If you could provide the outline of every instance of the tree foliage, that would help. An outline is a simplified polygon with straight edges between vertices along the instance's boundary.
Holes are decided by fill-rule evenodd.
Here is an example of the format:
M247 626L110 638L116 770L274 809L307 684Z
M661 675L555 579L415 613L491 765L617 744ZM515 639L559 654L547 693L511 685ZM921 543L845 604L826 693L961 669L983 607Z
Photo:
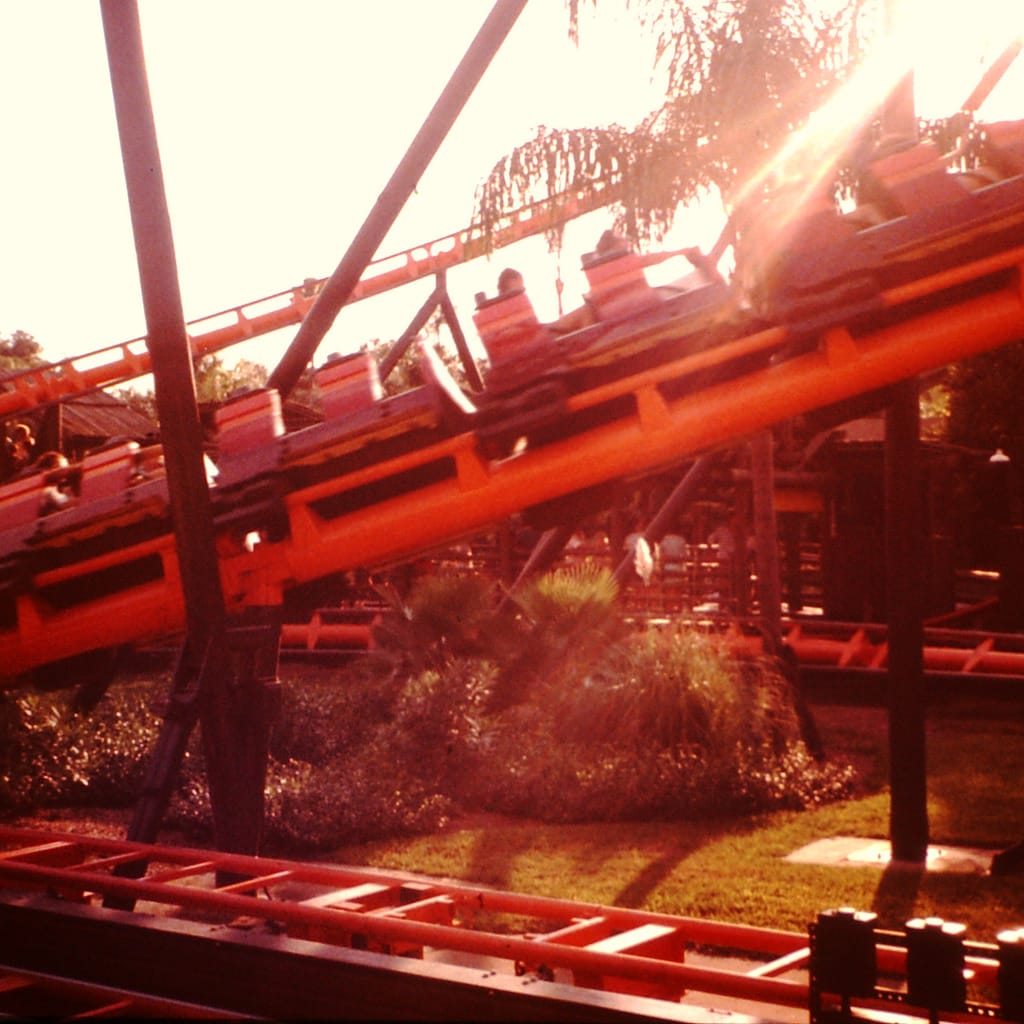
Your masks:
M125 386L113 390L113 395L130 408L154 422L158 420L155 395L152 390L144 391L132 386Z
M727 203L738 187L849 77L863 53L871 25L879 22L877 0L839 0L831 5L799 0L671 0L631 0L640 27L649 30L654 40L653 67L664 72L668 88L664 103L631 129L618 125L563 129L540 126L533 137L499 160L477 192L478 213L483 224L491 224L510 208L563 192L591 187L597 182L611 182L620 186L619 223L630 236L660 238L672 223L677 208L715 190ZM569 2L570 36L577 36L580 4Z
M815 763L801 737L801 724L789 683L770 662L740 662L728 656L712 640L684 629L639 630L627 624L617 604L615 583L606 569L586 568L541 576L493 612L493 586L479 577L420 579L407 599L375 628L376 655L387 667L393 706L388 744L394 764L407 763L441 793L468 807L553 820L598 820L739 812L782 806L799 808L846 794L852 777L844 767Z
M269 373L263 365L241 358L234 366L226 367L219 355L211 354L199 358L195 364L194 375L197 402L206 403L219 403L239 390L265 387ZM156 398L153 390L143 391L131 385L114 390L115 397L155 422L158 418Z
M9 336L0 335L0 373L7 372L13 372L39 365L43 362L41 355L42 347L31 334L22 330L16 330Z
M720 650L712 639L681 628L637 630L617 610L611 574L597 570L543 576L496 611L494 586L482 577L423 579L376 629L376 655L312 680L302 676L286 686L270 741L266 839L295 848L313 849L436 828L458 811L492 811L548 820L668 819L809 806L847 795L853 777L847 767L814 761L803 742L789 684L770 662L740 662ZM137 798L159 723L156 708L170 682L165 674L157 686L141 677L111 690L87 717L79 712L70 693L0 693L0 809L129 805ZM208 837L211 818L199 736L192 736L166 823Z
M1024 343L1017 343L996 350L980 354L952 366L946 375L945 382L949 398L949 416L947 426L947 441L986 452L1000 445L1016 460L1024 460L1024 408L1020 402L1021 382L1024 378Z
M213 354L201 357L195 364L195 381L197 400L201 402L221 402L234 392L244 389L265 387L268 377L268 372L264 366L246 359L239 359L233 367L226 367L220 356Z

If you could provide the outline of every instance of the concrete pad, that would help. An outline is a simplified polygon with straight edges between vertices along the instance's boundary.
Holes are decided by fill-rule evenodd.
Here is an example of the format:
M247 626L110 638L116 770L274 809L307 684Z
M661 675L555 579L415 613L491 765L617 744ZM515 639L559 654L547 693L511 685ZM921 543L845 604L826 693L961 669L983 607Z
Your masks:
M816 841L786 856L788 862L843 866L899 867L916 868L916 864L908 862L892 862L890 841L849 837L832 837ZM986 875L990 873L994 851L976 848L936 845L928 847L926 865L928 871L949 872Z

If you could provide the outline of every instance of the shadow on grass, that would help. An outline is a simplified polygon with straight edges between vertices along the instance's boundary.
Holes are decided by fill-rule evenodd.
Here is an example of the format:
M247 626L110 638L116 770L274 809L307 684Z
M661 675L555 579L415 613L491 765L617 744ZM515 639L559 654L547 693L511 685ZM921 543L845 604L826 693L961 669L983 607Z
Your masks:
M678 846L647 864L639 873L622 888L613 901L614 905L626 907L641 907L647 899L672 873L676 868L702 844L694 844L688 849Z
M925 875L925 865L891 862L884 869L872 903L872 909L878 916L880 920L900 924L905 922L914 916L914 911Z
M506 822L481 829L474 839L467 877L503 888L521 887L523 865L527 860L540 866L537 881L556 896L568 896L576 881L589 889L589 880L604 878L613 884L599 902L626 907L639 907L688 859L728 834L736 834L737 821L725 821L715 824L688 822L625 822L560 824Z

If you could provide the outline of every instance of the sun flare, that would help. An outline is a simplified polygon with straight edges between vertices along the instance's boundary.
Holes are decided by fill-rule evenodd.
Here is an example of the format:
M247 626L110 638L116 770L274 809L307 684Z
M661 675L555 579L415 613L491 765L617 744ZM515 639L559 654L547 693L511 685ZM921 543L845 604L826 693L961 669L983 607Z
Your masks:
M908 138L916 132L916 116L931 120L946 117L968 108L983 120L1022 116L1019 97L1024 94L1024 57L1018 57L1024 41L1024 9L998 0L977 0L968 7L937 6L932 0L893 0L891 29L874 47L857 72L733 197L736 225L745 237L744 262L755 278L762 273L761 258L784 248L790 234L816 207L829 208L833 202L833 186L838 165L849 157L866 127L884 111L899 110L898 104L886 105L898 85L912 73L913 101L900 113L883 115L882 136ZM770 215L763 205L766 191L771 194Z

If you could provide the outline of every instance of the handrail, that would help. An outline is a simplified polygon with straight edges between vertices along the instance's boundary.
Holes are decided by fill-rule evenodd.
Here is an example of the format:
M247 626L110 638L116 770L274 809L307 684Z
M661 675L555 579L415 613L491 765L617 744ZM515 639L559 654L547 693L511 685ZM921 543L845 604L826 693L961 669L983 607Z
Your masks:
M493 229L479 223L371 261L349 300L349 304L367 299L468 262L614 202L619 190L615 184L598 182L585 191L561 194L512 211ZM0 418L146 375L151 369L144 335L42 365L15 371L0 379ZM186 325L194 359L211 354L233 345L299 323L311 307L326 278L310 278L298 285L188 321Z

